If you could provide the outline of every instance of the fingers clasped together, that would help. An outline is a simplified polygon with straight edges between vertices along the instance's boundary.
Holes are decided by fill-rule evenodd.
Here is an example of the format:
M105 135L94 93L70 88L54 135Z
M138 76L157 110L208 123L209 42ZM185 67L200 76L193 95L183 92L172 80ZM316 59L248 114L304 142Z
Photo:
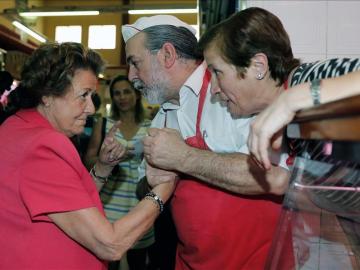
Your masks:
M154 187L154 190L159 189L169 197L172 193L176 185L176 183L179 177L176 172L176 166L179 159L178 153L179 153L185 144L177 130L165 128L164 129L150 128L148 131L148 135L143 139L144 149L144 155L146 162L146 174L147 180L150 186Z
M177 170L179 165L183 160L186 156L187 151L188 147L181 136L177 130L173 129L165 128L161 129L153 128L148 129L148 136L145 137L143 141L144 145L144 156L147 162L155 166L165 170Z
M119 121L114 124L114 125L109 131L106 135L100 149L99 155L99 159L102 163L113 166L117 165L125 156L127 151L126 147L121 144L116 140L115 135L116 132L122 123Z

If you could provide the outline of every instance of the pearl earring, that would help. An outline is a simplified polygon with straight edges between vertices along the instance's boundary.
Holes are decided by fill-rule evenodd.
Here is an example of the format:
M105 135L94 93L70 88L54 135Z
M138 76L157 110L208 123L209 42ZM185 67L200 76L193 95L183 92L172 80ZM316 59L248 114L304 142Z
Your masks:
M258 73L257 75L257 79L260 80L264 77L263 76L262 73Z

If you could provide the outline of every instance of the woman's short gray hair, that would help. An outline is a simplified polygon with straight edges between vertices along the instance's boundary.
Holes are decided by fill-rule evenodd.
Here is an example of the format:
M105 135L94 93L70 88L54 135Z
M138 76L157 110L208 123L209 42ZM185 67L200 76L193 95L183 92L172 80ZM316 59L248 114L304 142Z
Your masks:
M178 27L171 25L158 25L150 27L143 30L146 35L145 46L148 50L152 52L156 52L161 49L164 43L168 42L172 44L175 48L177 53L180 58L189 59L203 59L202 54L198 52L197 45L197 40L193 33L187 29L183 27Z

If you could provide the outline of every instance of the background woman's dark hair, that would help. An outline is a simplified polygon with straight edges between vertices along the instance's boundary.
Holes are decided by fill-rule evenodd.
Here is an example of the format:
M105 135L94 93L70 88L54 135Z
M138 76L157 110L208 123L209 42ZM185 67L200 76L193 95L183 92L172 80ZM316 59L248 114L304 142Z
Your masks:
M13 90L7 98L9 103L7 103L6 107L4 104L0 103L0 125L10 116L16 111L16 107L14 107L11 101L13 99L12 97L14 92ZM9 72L5 71L0 71L0 97L2 96L5 91L6 90L10 90L13 83L13 77Z
M96 76L103 70L104 63L99 54L91 49L87 49L78 43L66 42L61 44L53 43L43 45L35 51L25 63L21 73L21 81L16 93L18 97L17 102L19 108L33 108L40 104L42 96L62 96L66 93L67 89L71 84L75 71L80 69L91 70Z
M0 95L6 90L10 90L10 88L13 82L13 77L9 72L5 71L0 71Z
M133 87L131 83L125 75L118 75L111 81L109 86L111 101L112 99L111 112L111 117L116 120L120 119L121 115L121 112L113 100L114 92L114 87L116 83L120 81L127 81L132 90L133 89L137 97L136 101L135 110L135 121L136 123L140 123L144 121L145 115L143 104L142 105L141 93Z
M264 53L268 59L270 74L274 80L278 80L279 86L286 80L292 69L299 65L300 61L293 56L292 50L289 37L278 17L266 10L256 7L252 7L236 13L226 20L214 26L204 33L199 42L199 50L202 51L214 44L215 42L221 53L223 58L226 62L236 66L241 77L245 75L246 68L250 66L252 57L259 53Z

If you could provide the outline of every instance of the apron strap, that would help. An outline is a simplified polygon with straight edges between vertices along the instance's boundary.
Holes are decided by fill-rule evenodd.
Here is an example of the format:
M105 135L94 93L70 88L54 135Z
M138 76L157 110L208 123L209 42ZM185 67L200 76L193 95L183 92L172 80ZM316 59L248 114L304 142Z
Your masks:
M287 90L288 88L288 79L286 79L284 83L284 90Z
M198 110L197 114L196 131L196 137L202 138L202 135L200 129L200 125L203 108L204 105L207 92L207 89L211 78L211 74L207 68L206 70L203 79L203 83L200 91L199 98Z

